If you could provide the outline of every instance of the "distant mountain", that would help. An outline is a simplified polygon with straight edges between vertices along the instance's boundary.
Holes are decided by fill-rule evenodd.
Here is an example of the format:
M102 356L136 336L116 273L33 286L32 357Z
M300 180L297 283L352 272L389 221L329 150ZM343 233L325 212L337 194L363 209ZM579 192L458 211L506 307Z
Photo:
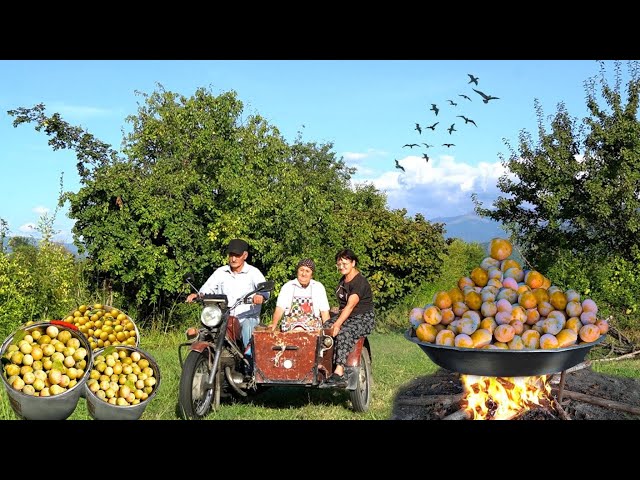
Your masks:
M481 217L473 213L452 217L441 217L430 220L433 223L445 223L445 238L459 238L468 243L474 242L485 243L496 237L506 237L507 234L500 223L493 220Z
M74 256L78 257L81 255L79 255L77 247L72 243L65 243L55 242L60 244L73 254ZM3 244L3 248L5 252L9 251L10 249L8 245L10 238L11 237L5 237L4 240Z

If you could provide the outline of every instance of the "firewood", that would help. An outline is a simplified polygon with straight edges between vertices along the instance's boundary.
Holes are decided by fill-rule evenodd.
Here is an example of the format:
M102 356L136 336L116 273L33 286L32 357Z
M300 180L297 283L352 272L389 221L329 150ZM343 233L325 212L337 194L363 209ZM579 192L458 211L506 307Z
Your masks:
M465 420L469 418L469 416L466 410L462 409L455 412L441 419L444 420Z
M595 360L592 361L594 362L605 362L622 360L624 359L631 358L639 354L640 354L640 349L635 351L627 354L612 358L603 358Z
M630 405L615 401L577 392L564 389L563 392L563 397L611 409L621 411L635 415L640 415L640 407Z
M572 420L572 419L569 415L564 409L559 402L555 401L553 401L553 406L563 420Z
M426 395L402 398L397 401L397 405L424 406L436 404L442 404L442 406L447 406L459 402L462 398L464 394L449 395Z

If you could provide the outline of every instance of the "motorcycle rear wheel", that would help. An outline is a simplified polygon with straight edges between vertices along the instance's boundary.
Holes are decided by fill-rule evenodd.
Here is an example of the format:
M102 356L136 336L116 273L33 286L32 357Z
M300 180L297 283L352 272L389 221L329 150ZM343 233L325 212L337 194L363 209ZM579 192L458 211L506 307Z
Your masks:
M210 410L216 411L220 405L220 395L221 387L219 374L215 375L213 388L208 389L204 386L210 374L210 366L207 352L200 353L195 351L191 351L186 358L183 367L180 379L179 392L179 403L186 419L200 419L206 416Z

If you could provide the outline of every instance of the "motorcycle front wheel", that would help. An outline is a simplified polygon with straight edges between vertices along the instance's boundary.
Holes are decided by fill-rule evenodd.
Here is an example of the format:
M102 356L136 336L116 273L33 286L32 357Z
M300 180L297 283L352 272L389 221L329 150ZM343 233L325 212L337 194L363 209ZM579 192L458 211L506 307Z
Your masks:
M191 351L186 358L183 367L180 379L179 390L179 401L181 409L187 419L200 419L204 417L209 413L210 409L217 410L220 405L220 377L218 373L214 376L213 388L206 388L205 385L210 374L210 368L207 351L200 353L195 351Z

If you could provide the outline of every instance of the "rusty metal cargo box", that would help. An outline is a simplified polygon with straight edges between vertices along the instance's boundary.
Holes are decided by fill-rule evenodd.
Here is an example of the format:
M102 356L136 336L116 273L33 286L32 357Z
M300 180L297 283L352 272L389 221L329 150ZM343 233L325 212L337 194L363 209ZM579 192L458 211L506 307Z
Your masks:
M284 332L273 332L268 328L257 327L254 331L252 351L254 356L254 370L257 383L267 383L317 385L320 379L326 378L332 372L331 361L333 353L333 346L327 348L322 342L325 337L319 332L294 331Z

